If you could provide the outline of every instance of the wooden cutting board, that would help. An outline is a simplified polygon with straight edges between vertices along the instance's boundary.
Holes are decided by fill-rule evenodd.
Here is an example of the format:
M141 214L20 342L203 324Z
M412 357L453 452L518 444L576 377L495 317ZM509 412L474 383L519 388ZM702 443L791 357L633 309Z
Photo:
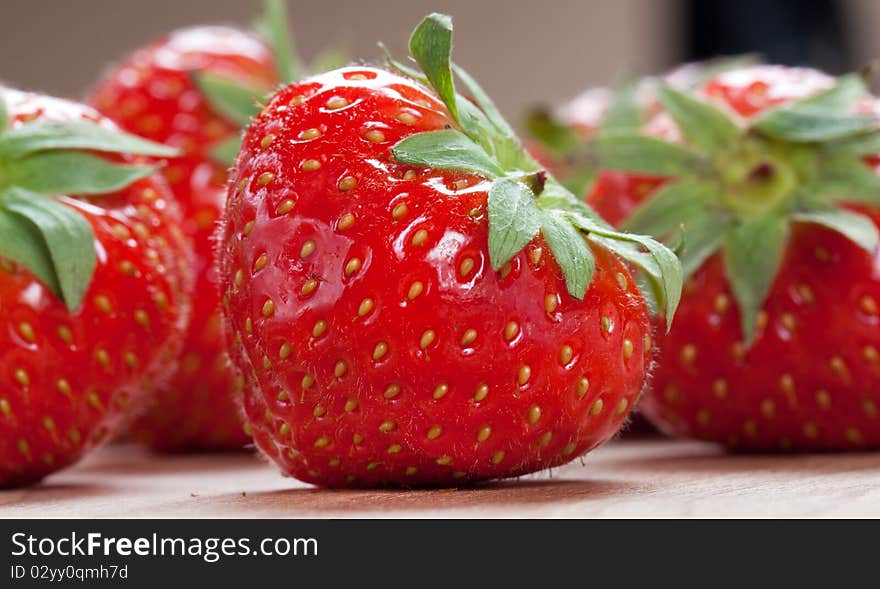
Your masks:
M106 447L76 467L49 478L40 486L22 490L0 491L0 517L134 517L157 518L220 517L440 517L768 517L880 517L880 453L822 455L766 456L725 455L714 445L653 439L616 441L567 466L533 476L466 489L415 491L331 491L318 489L279 475L275 468L251 454L158 456L132 446Z

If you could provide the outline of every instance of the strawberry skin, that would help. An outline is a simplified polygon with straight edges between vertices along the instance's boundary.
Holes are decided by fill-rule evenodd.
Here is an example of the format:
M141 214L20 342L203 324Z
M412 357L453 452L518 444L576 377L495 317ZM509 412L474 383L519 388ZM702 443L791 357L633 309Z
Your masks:
M593 247L597 268L583 301L569 295L560 268L539 236L497 273L491 269L487 253L486 181L474 175L399 164L391 158L391 146L414 133L443 129L452 123L444 106L425 87L385 71L362 67L337 70L280 90L250 127L231 177L229 201L219 234L221 286L225 291L226 319L235 362L246 378L244 405L256 445L285 471L299 479L326 486L429 485L514 476L567 462L602 443L616 432L642 389L650 359L650 325L646 308L625 265L600 247Z
M194 308L179 368L167 386L152 396L150 410L134 425L134 435L162 451L239 449L251 441L245 433L234 397L240 390L240 383L229 366L220 324L219 299L214 261L212 235L225 201L226 168L211 158L211 150L221 142L239 135L240 128L213 110L193 79L194 73L209 73L256 86L272 87L277 83L271 53L262 41L250 34L227 27L200 27L181 30L138 51L106 75L89 102L128 131L182 150L181 156L173 159L162 171L184 213L183 231L193 242L196 254Z
M114 194L91 197L63 197L60 202L81 214L93 228L98 252L97 268L79 309L73 313L26 268L0 257L0 400L0 487L29 484L70 464L117 431L128 412L143 405L145 392L164 383L182 344L182 331L188 316L188 251L179 227L180 216L164 182L156 175L136 182ZM62 100L0 88L13 128L38 122L54 121L100 120L93 110Z

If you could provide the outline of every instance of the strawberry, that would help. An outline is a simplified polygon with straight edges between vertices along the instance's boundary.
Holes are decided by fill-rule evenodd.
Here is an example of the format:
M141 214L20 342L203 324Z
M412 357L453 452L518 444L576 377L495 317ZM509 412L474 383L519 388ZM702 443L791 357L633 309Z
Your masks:
M657 92L662 108L641 125L640 132L624 132L597 138L587 148L605 169L625 174L662 176L661 188L648 189L622 226L629 230L677 240L683 234L682 262L688 279L674 328L663 338L653 392L643 403L644 414L669 433L715 441L743 450L848 450L880 447L880 329L880 281L876 273L880 203L878 105L857 76L831 77L814 70L755 65L719 74L689 92L662 85Z
M250 126L231 174L229 197L219 233L220 279L234 361L246 379L244 406L256 445L285 472L305 481L326 486L439 485L518 475L567 462L607 440L621 426L644 385L651 354L651 328L645 303L620 255L643 266L671 313L677 298L679 265L671 252L654 241L613 231L526 154L495 106L471 77L450 62L452 27L449 17L433 14L414 31L409 46L421 70L392 62L406 76L370 67L344 67L280 89ZM473 101L461 98L454 89L453 69Z
M181 154L162 170L185 214L184 230L195 246L197 260L194 311L179 369L167 386L153 395L149 412L135 425L135 435L157 449L169 451L235 449L247 445L251 439L244 431L234 397L241 385L229 365L220 325L219 301L214 264L212 235L224 204L227 169L238 148L242 126L259 110L255 102L276 87L279 79L298 79L297 67L285 35L283 3L271 2L267 14L267 37L273 40L276 52L259 36L227 27L200 27L180 30L140 50L107 73L90 100L93 105L125 129L151 140L181 149Z
M0 487L29 484L72 463L118 430L129 406L138 407L150 386L161 385L182 343L182 331L189 312L187 263L189 254L178 225L180 216L156 168L127 153L149 156L173 155L175 151L123 133L88 107L48 97L0 87L0 317Z

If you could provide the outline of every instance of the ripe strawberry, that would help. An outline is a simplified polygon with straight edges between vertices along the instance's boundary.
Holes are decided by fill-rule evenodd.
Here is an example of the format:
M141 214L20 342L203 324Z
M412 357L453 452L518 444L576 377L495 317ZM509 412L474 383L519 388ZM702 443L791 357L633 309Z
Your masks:
M253 34L226 27L200 27L180 30L142 49L107 73L90 100L93 105L128 131L179 149L181 153L162 170L185 214L184 232L194 241L197 259L194 313L187 336L181 366L168 386L153 396L150 411L135 425L135 435L160 450L213 450L241 448L251 441L243 429L235 398L242 385L230 367L221 330L212 236L224 204L227 169L238 150L242 126L258 111L257 100L269 93L282 77L293 79L298 77L289 55L289 42L284 38L285 18L282 3L270 3L266 20L275 26L269 36L278 48L276 55L262 39Z
M142 404L144 391L165 379L182 342L182 330L188 315L187 252L178 224L181 219L160 176L131 156L109 154L134 152L152 156L173 155L173 150L124 134L83 105L0 87L0 324L0 487L31 483L73 462L113 433L119 426L127 405Z
M644 386L652 341L646 307L619 253L647 268L672 309L678 296L676 259L658 243L613 231L529 158L482 89L462 69L454 68L474 103L456 95L452 83L450 19L433 14L418 25L410 49L425 73L397 64L410 78L363 66L336 70L279 90L249 128L231 177L229 198L220 233L220 275L234 360L246 379L244 405L257 446L290 475L320 485L432 485L518 475L566 462L602 443L616 432Z
M876 168L880 151L877 104L856 76L835 79L814 70L756 65L716 75L693 91L658 90L663 108L642 126L642 133L600 137L590 147L607 170L664 176L662 188L650 190L622 226L630 230L667 238L684 225L682 263L689 278L674 327L661 342L660 366L654 375L654 391L642 404L645 414L669 433L722 442L732 447L753 450L827 450L880 448L880 329L880 280L876 275L880 189Z

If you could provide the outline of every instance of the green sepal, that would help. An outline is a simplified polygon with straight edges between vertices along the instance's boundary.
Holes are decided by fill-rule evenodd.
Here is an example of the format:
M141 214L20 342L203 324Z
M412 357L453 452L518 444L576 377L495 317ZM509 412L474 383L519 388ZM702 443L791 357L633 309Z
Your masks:
M708 102L694 98L667 85L661 85L658 89L658 95L660 102L675 122L689 144L697 147L710 154L715 154L730 146L740 136L740 130L736 123L724 112Z
M523 181L509 177L503 177L493 182L489 191L487 204L489 223L488 246L491 268L498 270L529 243L540 231L540 212L535 203L535 194Z
M536 139L553 155L560 158L565 157L582 143L581 138L573 128L556 120L549 112L543 109L534 109L527 116L525 122L526 128L529 134Z
M652 137L635 135L609 136L599 137L590 142L591 151L601 167L607 169L670 176L684 176L693 174L706 166L704 160L695 153L684 147Z
M799 222L811 223L820 225L839 233L871 254L875 251L880 240L880 234L874 222L867 216L850 210L838 208L828 208L830 209L801 212L793 214L792 219Z
M608 107L602 119L598 132L600 136L623 134L633 134L638 133L642 125L642 110L638 102L638 85L631 81L623 84L614 89L611 95Z
M0 243L0 253L28 268L74 312L79 307L90 282L96 265L96 257L93 229L82 215L54 199L48 199L16 189L8 189L0 195L0 224L2 228Z
M474 173L492 179L501 176L505 172L486 153L482 148L461 132L452 129L419 133L408 136L396 144L392 149L392 154L398 162L413 165Z
M255 28L268 43L271 48L275 62L278 79L285 83L291 83L299 80L303 70L301 62L294 49L289 27L285 0L265 0L263 13L255 24ZM252 98L260 94L251 94Z
M4 133L9 125L9 120L7 111L5 101L1 96L0 99L0 133Z
M839 78L833 87L808 98L769 110L759 116L753 121L751 128L767 136L794 142L818 142L836 140L878 129L875 117L854 115L850 112L860 97L866 93L865 85L859 76L851 74Z
M415 67L410 66L394 58L390 51L384 43L380 42L378 44L380 49L384 54L386 62L390 68L398 73L410 78L428 87L430 83L425 75Z
M488 120L503 137L512 138L516 136L514 131L507 121L503 117L494 102L474 78L465 70L452 62L451 66L454 73L459 79L467 92Z
M159 168L155 166L118 164L88 153L65 151L42 151L22 157L14 161L14 165L8 166L4 180L6 184L39 194L52 196L61 194L74 195L107 194L118 190L152 174Z
M858 159L849 157L837 157L832 159L820 160L816 172L816 177L804 189L805 195L811 198L832 202L840 202L874 204L880 204L880 179L874 171Z
M859 157L880 154L880 131L872 131L821 145L820 149L822 153L832 156L848 156Z
M459 113L450 59L452 47L452 20L448 15L433 13L421 21L411 36L409 44L410 53L421 68L431 87L435 90L455 121L459 121Z
M682 264L684 280L688 278L712 255L720 250L727 228L732 222L730 218L721 212L702 210L689 217L683 217L681 221L683 238L683 244L681 249L677 254Z
M775 213L764 216L745 219L728 229L723 242L722 249L726 274L740 311L744 343L749 347L754 340L757 316L769 292L782 261L789 234L789 222L785 215Z
M113 153L124 153L160 157L174 157L180 154L178 150L113 128L107 128L96 123L84 121L68 121L64 122L36 122L8 130L0 135L0 157L15 158L38 151L82 149Z
M256 99L266 93L266 89L262 89L233 80L227 77L205 72L194 72L192 76L196 84L214 111L237 125L242 126L249 124L250 120L259 113L260 108Z
M573 297L579 300L583 299L595 272L595 258L584 238L583 234L576 229L563 211L543 210L540 214L540 221L541 233L551 250L555 259L561 268L565 277L567 290Z
M622 226L626 231L647 235L666 236L679 227L685 219L691 218L703 211L716 199L717 188L709 182L694 180L684 180L667 184L658 189L652 196L635 209Z
M226 167L231 167L235 162L241 147L241 138L238 134L215 145L211 150L211 158L217 163Z

